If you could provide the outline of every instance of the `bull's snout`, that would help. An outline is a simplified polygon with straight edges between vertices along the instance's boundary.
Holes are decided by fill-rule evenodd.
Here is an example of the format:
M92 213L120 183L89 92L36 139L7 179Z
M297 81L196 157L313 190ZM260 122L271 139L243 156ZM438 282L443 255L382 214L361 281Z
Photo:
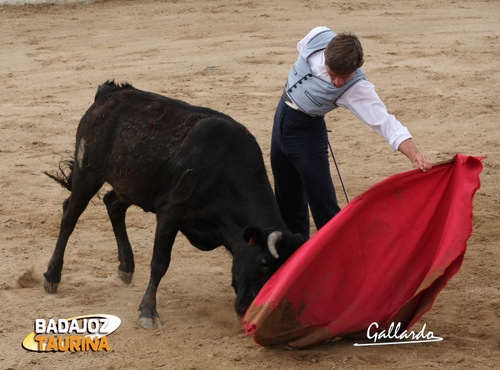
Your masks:
M245 314L248 308L249 307L236 307L235 309L237 314L239 317L243 317Z
M238 295L235 301L235 310L238 316L243 317L248 309L250 305L255 297L256 296L248 294L243 296L242 295Z

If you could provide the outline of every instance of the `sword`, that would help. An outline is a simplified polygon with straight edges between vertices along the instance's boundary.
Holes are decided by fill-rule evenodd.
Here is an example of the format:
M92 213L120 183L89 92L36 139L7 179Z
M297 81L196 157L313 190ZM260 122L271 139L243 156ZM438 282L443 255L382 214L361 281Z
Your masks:
M348 203L350 202L345 185L339 168L333 149L329 139L328 137L328 145L334 161L337 171L340 181L342 185L347 202ZM331 132L331 130L326 130L329 132Z

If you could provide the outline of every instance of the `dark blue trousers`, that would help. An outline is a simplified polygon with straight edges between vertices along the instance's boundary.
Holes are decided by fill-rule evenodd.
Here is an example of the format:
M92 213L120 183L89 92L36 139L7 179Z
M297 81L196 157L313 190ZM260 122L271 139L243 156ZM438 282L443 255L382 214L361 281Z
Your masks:
M313 117L289 107L281 98L275 113L271 144L271 164L274 178L275 192L282 216L287 226L293 232L310 236L309 207L316 227L318 230L340 211L330 171L328 148L328 137L324 117Z

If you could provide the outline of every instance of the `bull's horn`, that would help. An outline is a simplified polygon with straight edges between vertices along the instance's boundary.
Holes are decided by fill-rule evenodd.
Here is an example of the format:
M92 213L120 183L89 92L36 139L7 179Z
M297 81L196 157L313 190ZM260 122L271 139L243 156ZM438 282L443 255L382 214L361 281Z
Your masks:
M279 258L276 247L276 243L282 240L283 234L279 231L275 231L270 234L269 235L267 239L268 249L269 251L275 259Z

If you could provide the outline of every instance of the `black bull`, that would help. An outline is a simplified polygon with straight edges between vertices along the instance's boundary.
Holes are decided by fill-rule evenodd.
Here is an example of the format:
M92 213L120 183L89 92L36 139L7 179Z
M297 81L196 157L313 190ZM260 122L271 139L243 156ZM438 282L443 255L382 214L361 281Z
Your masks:
M71 191L70 197L64 201L60 232L54 252L44 276L44 287L47 292L55 292L60 281L65 247L78 219L92 198L106 181L114 188L103 197L117 242L119 261L119 275L124 282L130 283L134 269L134 260L125 225L125 214L130 205L136 205L146 211L155 213L157 221L149 285L139 308L142 327L149 328L161 325L156 308L156 294L159 283L169 267L172 247L177 233L181 231L196 248L207 251L222 245L233 254L232 284L236 294L235 311L242 315L266 281L305 240L304 236L291 234L282 220L267 175L259 145L247 129L226 115L209 109L195 106L152 93L138 90L127 84L121 86L108 81L99 87L93 104L81 119L77 132L74 161L70 161L70 174L49 175Z

